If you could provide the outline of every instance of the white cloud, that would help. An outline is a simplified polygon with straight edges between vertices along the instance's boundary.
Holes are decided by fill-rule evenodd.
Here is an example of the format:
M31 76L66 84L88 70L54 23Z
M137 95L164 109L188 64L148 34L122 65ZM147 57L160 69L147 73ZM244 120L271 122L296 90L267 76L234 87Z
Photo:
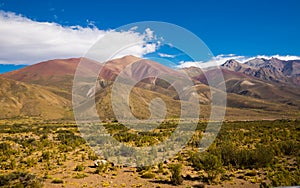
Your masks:
M258 58L262 58L267 59L276 58L282 60L288 61L289 60L300 60L300 56L288 55L284 56L280 55L277 54L277 55L268 56L264 55L259 55L255 57L249 58L248 57L247 61L251 59ZM246 62L245 60L244 62Z
M234 59L238 61L242 62L247 58L244 56L239 56L232 54L230 54L226 55L223 54L216 56L212 59L209 61L204 62L204 61L195 62L191 61L185 62L187 61L182 61L178 67L179 68L184 68L193 66L195 67L204 68L221 65L222 64L226 62L227 60Z
M188 61L180 61L178 66L176 67L179 68L183 68L194 67L205 68L206 66L205 67L203 62Z
M244 63L250 60L257 58L262 58L267 59L276 58L278 59L287 61L288 60L300 60L300 56L286 55L287 56L275 55L269 56L263 55L253 56L255 57L239 56L234 54L230 54L224 55L226 54L222 54L214 57L214 59L205 62L201 61L197 62L189 61L181 61L177 67L177 68L181 68L194 67L204 68L221 65L227 61L233 59L241 63Z
M145 35L148 40L153 40L155 37L154 33L150 28L146 28L148 29L145 29Z
M146 40L155 38L153 31L149 28L142 34L133 31L127 32L118 32L110 30L109 31L101 30L94 26L90 27L73 26L67 27L54 23L34 21L23 16L10 12L6 12L0 11L0 64L31 64L50 59L60 58L79 57L84 56L90 47L99 39L108 33L114 33L119 36L121 34L125 37L120 40L127 41L126 37L132 39L129 41L136 41L136 45L129 48L123 51L122 54L129 54L141 57L147 53L154 52L157 48L157 43L148 44ZM108 44L112 45L113 43Z
M167 54L163 53L159 53L157 54L161 57L174 58L177 56L175 55Z

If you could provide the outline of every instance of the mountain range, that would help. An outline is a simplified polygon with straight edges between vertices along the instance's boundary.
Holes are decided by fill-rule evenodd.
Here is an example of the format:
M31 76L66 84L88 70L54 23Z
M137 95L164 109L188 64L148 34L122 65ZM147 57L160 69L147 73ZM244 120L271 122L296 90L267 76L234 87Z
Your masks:
M147 118L151 115L148 107L152 99L157 98L163 99L166 105L167 111L167 117L171 118L180 116L180 102L176 91L173 86L178 83L184 72L190 76L194 84L193 88L197 91L197 97L201 105L200 114L201 118L206 119L209 117L212 91L208 84L206 77L217 75L220 69L223 74L227 92L227 98L226 119L233 120L271 119L292 118L300 118L300 60L285 61L274 58L270 59L256 58L244 63L233 60L229 60L220 66L203 69L192 67L175 70L150 60L142 59L132 56L126 56L121 58L112 60L104 64L100 64L94 61L83 58L58 59L46 61L25 67L18 70L6 73L0 75L0 98L2 106L0 116L0 118L8 118L28 116L36 116L45 119L73 119L72 110L72 86L75 73L80 61L85 61L90 67L86 75L95 74L94 70L98 70L100 65L101 69L97 80L96 97L97 110L100 117L109 120L115 118L110 102L113 83L120 73L129 65L134 66L134 69L129 69L124 73L130 76L134 80L141 80L143 75L165 73L174 76L172 83L168 83L163 80L155 77L151 77L144 79L136 84L131 93L129 98L131 111L138 118ZM188 99L184 102L189 103Z

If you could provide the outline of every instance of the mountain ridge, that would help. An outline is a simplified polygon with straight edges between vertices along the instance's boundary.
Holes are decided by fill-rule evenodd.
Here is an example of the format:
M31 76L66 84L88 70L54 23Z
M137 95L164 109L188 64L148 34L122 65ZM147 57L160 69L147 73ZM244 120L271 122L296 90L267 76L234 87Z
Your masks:
M234 60L229 60L224 63L220 67L237 72L240 72L247 75L255 77L262 80L274 82L278 83L287 84L291 86L295 84L295 85L300 86L300 60L289 60L287 61L278 59L273 57L272 59L257 58L250 60L244 63L239 63L238 61ZM236 63L233 65L233 61Z
M60 101L59 105L64 107L62 114L69 114L69 109L71 109L72 85L77 66L81 60L85 60L90 64L86 71L97 71L97 69L101 69L98 80L98 88L96 92L97 105L101 101L106 104L110 101L108 96L113 82L121 72L135 80L140 80L144 74L155 75L151 78L147 78L137 83L136 88L132 94L131 104L132 111L136 113L137 117L147 118L149 114L147 107L154 96L165 99L170 107L175 109L169 110L168 117L173 117L178 116L178 112L175 108L178 104L177 94L172 85L177 82L176 79L181 77L185 73L189 74L194 83L201 105L204 105L204 110L209 110L211 98L211 89L208 85L205 74L213 76L219 73L215 68L204 70L194 67L185 68L180 70L174 70L152 61L139 58L132 56L126 56L121 58L110 60L104 64L96 65L93 60L78 58L51 60L32 65L19 70L0 75L0 82L5 82L5 80L12 80L11 82L23 83L28 87L38 88L48 96L50 95L59 99ZM293 117L299 112L300 106L300 90L294 82L292 78L299 78L299 60L285 61L275 59L271 60L261 59L255 59L247 63L242 64L234 60L230 60L226 62L218 68L222 71L227 88L228 112L231 118L238 118L238 111L242 109L250 114L261 118L259 114L261 110L273 117L286 117L285 110L281 108L289 109ZM167 83L155 77L160 73L172 74L176 82L172 83ZM113 118L111 108L98 105L97 109L99 113L108 117ZM146 100L144 104L137 102L141 100L140 96L144 96ZM201 113L209 118L209 111L202 111ZM260 76L257 72L262 72L263 69L266 76ZM280 79L278 82L268 78L269 74L274 79ZM40 101L39 96L32 96ZM14 88L6 88L6 90L14 90ZM32 112L32 116L37 114ZM127 65L128 69L124 69ZM274 71L278 71L275 75Z

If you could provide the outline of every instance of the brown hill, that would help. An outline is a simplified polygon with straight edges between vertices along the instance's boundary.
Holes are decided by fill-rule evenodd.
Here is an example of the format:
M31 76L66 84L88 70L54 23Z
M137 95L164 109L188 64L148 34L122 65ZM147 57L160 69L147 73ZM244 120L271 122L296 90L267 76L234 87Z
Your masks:
M39 85L44 87L58 95L63 97L71 101L71 96L74 76L79 62L83 61L88 67L84 70L87 76L91 73L88 71L94 71L98 69L94 68L100 64L95 61L83 58L71 58L69 59L56 59L43 62L39 63L14 71L6 73L1 75L2 77L26 83L31 84Z
M2 75L4 77L40 86L35 86L24 84L28 87L41 89L41 92L58 99L57 106L63 103L71 109L71 93L74 76L77 67L80 60L83 60L90 64L82 71L84 76L89 76L90 70L94 74L97 69L101 68L96 91L91 85L84 82L77 88L83 91L83 99L89 90L95 90L98 113L104 118L112 118L114 117L111 107L109 106L111 89L113 82L122 71L124 76L128 77L134 81L141 80L136 85L130 96L131 105L130 108L137 117L146 118L149 116L149 111L148 106L153 98L161 98L167 103L168 109L167 117L178 117L178 108L179 103L177 94L173 87L176 84L181 84L180 79L183 75L183 71L189 74L195 84L194 88L198 94L198 98L202 106L201 111L201 117L209 117L209 112L211 100L211 88L208 87L206 77L201 69L194 67L187 68L178 71L171 69L153 61L142 59L132 56L125 56L125 57L109 61L103 65L90 60L77 58L62 60L53 60L44 62ZM287 116L292 117L299 113L300 100L299 89L288 84L282 85L270 80L265 80L252 74L247 74L247 70L256 70L263 65L258 63L254 66L253 64L241 64L235 61L228 61L227 65L221 66L221 70L224 76L227 89L227 115L231 118L241 119L246 114L248 119L263 118L278 118ZM293 76L298 75L298 66L297 62L291 61L282 68L282 74ZM219 72L214 69L205 70L205 74L212 78ZM170 75L171 84L156 77L162 74ZM37 115L38 109L32 108L32 112L27 114ZM32 98L36 98L42 104L40 96L33 95ZM151 75L150 78L140 80L145 75ZM26 103L27 99L20 102L21 103ZM51 103L44 106L47 109ZM286 110L288 110L290 115L287 115ZM32 88L29 92L35 92ZM14 89L6 88L9 91ZM189 102L188 98L184 102ZM243 110L243 114L239 113ZM61 111L57 110L59 112L66 113Z
M39 63L14 71L3 74L3 77L11 79L18 81L46 86L57 86L57 83L60 83L64 85L70 85L69 79L73 76L76 70L78 64L80 60L80 58L72 58L70 59L59 59L51 60Z
M63 97L69 100L71 99L71 90L72 86L73 76L76 70L77 66L80 61L80 58L72 58L70 59L59 59L51 60L39 63L14 71L6 73L1 75L2 77L30 84L34 84L39 85L45 87L58 95Z
M70 118L71 114L70 107L70 101L67 100L41 87L31 85L16 81L3 78L0 77L0 97L1 105L0 114L0 118L10 118L18 116L35 116L46 119L53 119Z
M14 80L37 85L45 86L69 92L71 92L74 75L77 67L80 61L87 65L83 69L85 75L89 75L89 71L102 70L99 74L99 78L108 81L113 81L125 67L135 62L137 62L133 67L126 70L126 74L137 80L138 80L144 75L148 72L154 71L158 73L167 73L178 74L177 72L153 61L140 59L134 56L126 56L121 58L120 58L109 61L104 64L100 64L97 62L88 59L82 58L59 59L51 60L28 66L19 70L14 71L3 74L0 76ZM130 72L130 70L134 70L134 72Z

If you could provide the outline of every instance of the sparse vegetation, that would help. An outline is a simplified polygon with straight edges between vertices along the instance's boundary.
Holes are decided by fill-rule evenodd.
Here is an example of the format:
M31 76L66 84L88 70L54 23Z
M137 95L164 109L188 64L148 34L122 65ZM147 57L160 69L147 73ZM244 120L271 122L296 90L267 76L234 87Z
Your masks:
M99 164L96 168L95 172L93 173L98 174L99 174L107 172L109 168L108 169L108 164Z
M200 181L204 184L217 184L229 182L233 182L238 179L244 183L255 184L265 187L295 185L300 185L300 156L300 122L296 120L279 120L275 121L225 122L220 132L213 144L205 152L199 153L196 148L200 146L201 135L207 126L205 122L199 122L195 135L186 148L176 156L164 163L160 163L155 166L144 166L135 168L135 173L128 173L128 177L134 176L136 181L148 181L155 186L161 186L159 182L182 186L192 186L195 180ZM17 187L22 184L32 187L40 187L44 184L66 184L90 176L98 176L104 179L111 174L113 180L117 180L119 175L128 172L123 172L122 168L110 166L110 163L102 164L92 169L93 161L101 158L94 153L80 136L75 124L53 123L46 122L42 123L36 123L16 122L10 124L8 120L0 125L0 174L0 185L6 187ZM152 132L139 134L128 130L118 123L106 123L107 131L113 134L116 139L125 142L127 146L121 149L122 155L131 156L135 151L128 146L150 146L166 139L176 127L176 121L169 121L162 124ZM152 154L161 152L151 149ZM108 184L112 187L116 182ZM109 181L103 181L100 185ZM71 180L64 180L71 177ZM97 144L100 140L96 139ZM140 185L136 182L135 186ZM71 174L67 176L62 174Z
M174 164L170 166L171 176L171 183L174 185L181 185L183 183L183 179L181 174L182 166L181 164Z
M74 175L73 178L77 179L81 179L87 177L88 177L88 175L84 173L76 173L75 177Z
M83 165L79 164L81 165L77 165L74 170L77 171L83 171L85 169Z
M64 181L58 178L56 178L52 180L52 183L57 184L62 184L63 182Z
M35 175L23 172L12 172L12 173L4 175L0 175L0 186L5 188L14 187L26 187L39 188L43 186L43 180Z
M146 172L142 174L141 178L150 179L151 179L155 178L155 174L150 172Z

